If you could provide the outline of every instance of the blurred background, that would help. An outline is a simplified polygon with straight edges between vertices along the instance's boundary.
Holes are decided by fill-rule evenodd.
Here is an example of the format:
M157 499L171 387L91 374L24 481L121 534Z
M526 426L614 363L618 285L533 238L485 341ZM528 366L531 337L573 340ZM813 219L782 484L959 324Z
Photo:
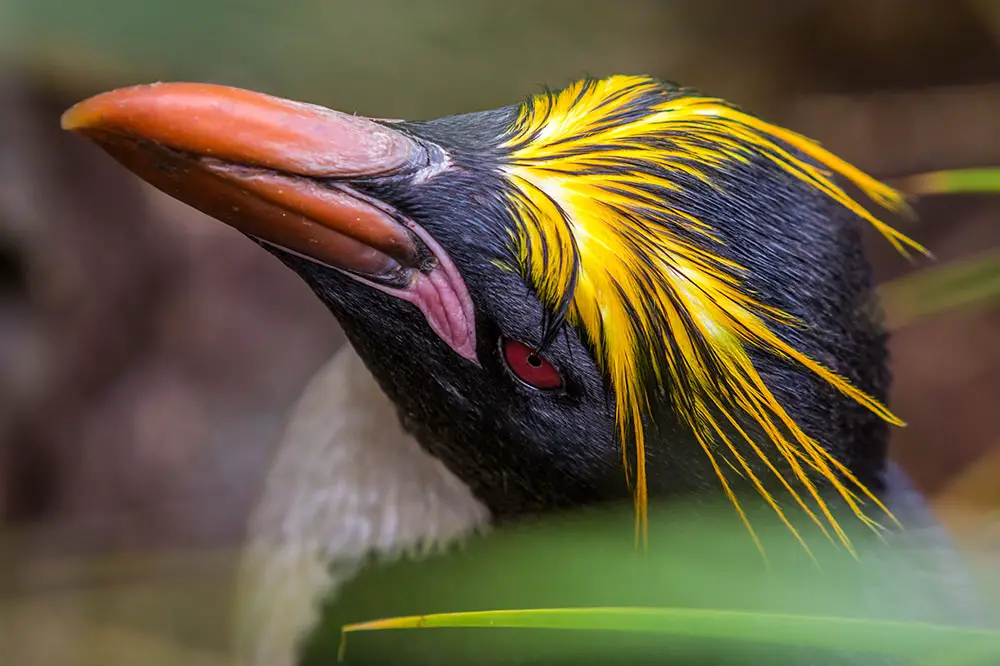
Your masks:
M1000 164L1000 3L996 0L547 0L369 0L365 3L323 0L0 0L0 526L7 544L0 552L0 593L38 583L37 563L52 555L203 549L211 553L236 544L283 419L307 379L343 341L336 324L298 279L237 233L143 185L99 150L59 129L60 112L83 97L114 87L158 80L195 80L237 85L367 115L417 119L500 106L586 74L647 73L699 88L812 137L879 178L889 179L925 170ZM910 425L894 434L894 453L964 540L1000 539L962 527L963 506L1000 511L1000 307L988 300L924 317L893 320L894 408ZM983 256L1000 246L1000 198L957 196L920 202L918 221L906 228L944 263ZM17 654L14 664L72 664L57 641L32 641L9 614L0 618L0 654ZM873 236L870 249L880 281L889 281L916 269ZM143 601L103 600L101 614L125 604L138 613ZM199 627L207 646L213 635L201 619L173 618ZM60 615L68 624L78 609L68 600ZM200 609L218 618L222 606Z

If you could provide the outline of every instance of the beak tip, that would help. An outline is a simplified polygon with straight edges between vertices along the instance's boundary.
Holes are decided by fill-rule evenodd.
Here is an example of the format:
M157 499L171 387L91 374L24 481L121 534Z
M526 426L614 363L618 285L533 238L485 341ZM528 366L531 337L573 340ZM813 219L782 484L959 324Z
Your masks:
M86 128L89 124L85 108L80 108L86 103L83 102L73 106L67 110L61 115L60 122L61 129L66 131L77 132Z
M153 83L122 88L98 94L78 102L65 111L59 120L62 130L77 132L99 128L115 121L116 115L120 115L138 102L147 102L155 98L154 90L164 84Z

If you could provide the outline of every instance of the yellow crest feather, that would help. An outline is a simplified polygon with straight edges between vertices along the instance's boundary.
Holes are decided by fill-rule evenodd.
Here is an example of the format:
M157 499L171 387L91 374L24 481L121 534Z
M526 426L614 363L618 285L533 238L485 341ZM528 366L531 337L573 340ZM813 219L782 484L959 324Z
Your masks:
M862 521L874 528L878 526L860 507L867 499L889 514L879 501L848 469L798 426L766 385L751 361L749 350L756 349L800 364L892 424L903 425L886 407L825 366L783 341L767 324L800 325L792 316L759 301L740 278L745 268L707 249L721 242L708 223L651 193L682 193L682 178L716 188L711 175L726 166L763 158L870 222L900 250L923 248L873 216L834 181L836 174L848 179L876 203L896 212L907 209L902 196L805 138L744 113L721 100L665 88L661 82L646 77L616 76L605 79L581 81L558 93L537 95L524 105L503 146L509 152L502 168L511 185L510 202L520 223L512 238L522 270L546 305L587 335L616 393L616 415L625 468L635 495L637 535L646 533L647 509L643 418L649 414L651 392L636 380L651 347L662 349L664 364L651 368L660 387L668 386L673 409L696 437L753 538L758 540L724 473L725 466L746 477L808 550L776 499L757 476L729 433L737 433L824 533L853 550L848 537L821 496L809 472L827 479ZM771 447L787 461L799 489L775 467L764 448ZM747 415L769 439L766 444L755 442L740 415ZM634 442L636 464L632 473L625 442ZM645 211L651 210L670 224L649 224ZM800 159L789 147L815 161Z

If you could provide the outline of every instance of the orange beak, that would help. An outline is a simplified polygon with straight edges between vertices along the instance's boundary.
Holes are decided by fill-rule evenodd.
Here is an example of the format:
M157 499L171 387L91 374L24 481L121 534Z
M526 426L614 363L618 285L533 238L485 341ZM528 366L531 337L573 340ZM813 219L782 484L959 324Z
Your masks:
M82 101L64 113L61 127L89 137L133 173L157 188L248 235L317 262L348 271L390 286L403 287L413 278L412 271L432 258L422 243L387 208L341 185L345 179L387 175L427 163L423 146L405 135L376 121L249 91L210 84L162 83L116 90Z
M117 90L92 97L72 107L62 116L62 128L87 136L136 175L157 188L256 239L319 264L346 272L364 283L415 305L425 316L430 327L461 356L476 363L474 306L460 274L443 249L428 233L396 210L351 188L351 180L424 174L424 170L445 160L439 150L381 122L244 90L209 84L161 83Z

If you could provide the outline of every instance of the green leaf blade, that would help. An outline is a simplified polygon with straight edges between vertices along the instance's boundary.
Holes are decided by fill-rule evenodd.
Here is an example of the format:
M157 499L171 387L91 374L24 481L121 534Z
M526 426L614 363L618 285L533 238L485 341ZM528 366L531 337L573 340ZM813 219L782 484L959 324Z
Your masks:
M993 194L1000 193L1000 167L989 167L985 168L976 168L934 171L907 177L900 180L897 186L902 190L918 196L966 194Z
M875 653L898 656L923 656L930 652L961 649L963 653L985 654L1000 651L1000 631L909 622L878 621L865 619L682 608L563 608L444 613L383 619L344 626L343 633L422 628L489 628L635 632L703 639L738 640L780 645Z
M899 329L918 319L938 314L959 308L982 304L987 305L1000 299L1000 251L990 251L977 256L922 270L884 284L880 288L880 295L886 311L889 328Z

